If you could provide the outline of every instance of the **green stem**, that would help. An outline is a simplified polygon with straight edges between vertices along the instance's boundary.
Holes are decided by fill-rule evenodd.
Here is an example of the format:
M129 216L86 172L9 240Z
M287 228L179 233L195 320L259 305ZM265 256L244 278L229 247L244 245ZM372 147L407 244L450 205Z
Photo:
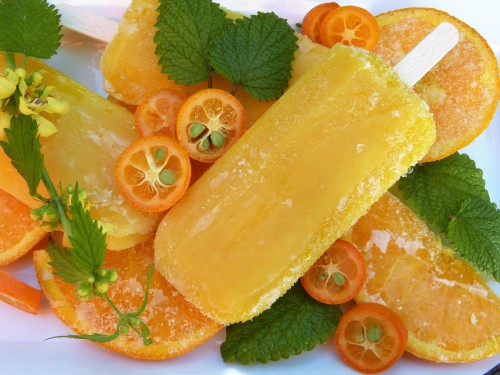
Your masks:
M113 310L115 311L120 318L123 317L124 314L119 310L110 298L108 294L106 293L104 293L104 297Z
M14 71L16 68L15 55L12 53L4 52L5 61L7 68L8 68Z
M72 237L72 229L65 209L60 196L57 192L55 187L45 167L43 167L42 176L42 180L44 184L48 191L51 198L56 204L56 205L62 226L68 237Z

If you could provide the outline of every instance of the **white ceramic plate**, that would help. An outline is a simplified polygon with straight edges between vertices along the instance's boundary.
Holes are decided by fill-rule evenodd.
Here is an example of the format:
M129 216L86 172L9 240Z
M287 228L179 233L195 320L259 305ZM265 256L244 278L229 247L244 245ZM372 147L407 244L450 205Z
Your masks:
M334 374L353 374L357 373L346 366L336 354L331 340L313 351L285 360L264 365L243 366L236 364L225 364L219 354L219 347L224 337L223 333L186 355L172 360L156 362L137 361L102 349L88 342L65 339L43 341L48 337L71 333L52 313L47 303L43 301L39 315L33 316L0 302L0 374L70 374L74 375L94 373L101 374L222 374L227 375L250 374L322 374L326 372ZM438 2L431 0L374 1L351 0L349 4L363 6L375 14L399 7L417 6L438 7L456 16L475 28L486 38L498 58L500 54L500 25L497 18L500 13L500 3L489 0L442 0ZM104 95L99 68L99 61L104 44L66 30L63 45L58 54L49 63L90 88ZM489 128L470 146L465 150L483 170L489 191L493 200L500 205L500 115L498 111ZM386 373L391 374L483 374L500 362L500 355L471 364L436 364L405 354L403 358ZM317 4L319 0L256 0L241 2L234 0L220 0L223 6L252 15L258 10L271 10L288 19L292 25L301 20L305 12ZM107 17L119 19L129 0L70 0L62 1L52 0L56 4L63 2L81 7ZM4 268L29 284L37 286L31 260L28 256L12 265ZM490 285L499 293L499 284L491 281ZM347 2L339 1L344 6Z

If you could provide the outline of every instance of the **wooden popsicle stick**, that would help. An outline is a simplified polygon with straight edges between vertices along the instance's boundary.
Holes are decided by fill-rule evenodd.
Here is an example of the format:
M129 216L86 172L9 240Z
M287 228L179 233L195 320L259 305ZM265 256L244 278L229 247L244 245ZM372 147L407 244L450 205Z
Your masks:
M61 16L61 22L63 26L94 39L108 43L109 43L118 31L119 23L108 18L100 16L95 14L67 4L58 4L57 8Z
M435 65L459 42L459 32L451 23L443 22L436 27L394 67L396 71L405 83L407 83L410 87L414 85Z

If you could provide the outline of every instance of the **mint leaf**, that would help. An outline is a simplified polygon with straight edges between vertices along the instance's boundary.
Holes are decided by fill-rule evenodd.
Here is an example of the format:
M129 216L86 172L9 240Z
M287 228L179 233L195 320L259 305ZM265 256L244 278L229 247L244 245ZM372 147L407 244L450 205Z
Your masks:
M447 235L449 239L453 244L456 251L481 271L487 272L493 275L497 281L500 281L500 211L496 208L494 204L488 203L481 200L474 200L468 199L462 203L459 211L454 215L449 224Z
M106 236L97 221L93 220L89 211L85 210L79 198L78 191L78 184L76 184L71 200L71 205L69 208L71 218L69 219L72 231L72 235L68 237L72 246L71 254L72 260L77 267L82 271L86 271L91 273L99 269L103 264L106 248Z
M5 133L7 141L0 141L0 145L4 150L6 154L11 160L12 165L25 180L29 189L30 195L38 197L37 190L41 180L44 166L44 159L40 150L41 146L37 135L38 127L37 122L29 116L20 115L11 118L11 125L10 129L5 128Z
M249 321L232 325L226 328L227 338L220 348L222 357L225 362L235 360L243 364L248 364L256 362L266 363L299 354L304 351L312 350L316 345L326 342L327 338L333 334L341 314L339 307L335 305L325 305L308 296L299 281L283 296L274 303L271 308Z
M70 250L63 248L53 241L51 239L48 243L47 251L51 259L49 263L55 270L55 274L61 277L66 282L74 285L78 285L82 282L86 282L89 277L91 276L89 272L82 271L76 266L71 256Z
M490 198L485 186L482 172L466 154L456 153L439 161L427 163L414 167L412 172L399 180L399 187L407 204L420 216L425 219L428 223L433 224L442 232L446 232L449 221L448 215L457 212L464 200L471 199L489 202Z
M44 59L49 58L56 53L62 37L60 21L60 17L55 6L50 4L45 0L0 0L0 51L11 53L21 53L27 56Z
M287 21L272 13L264 13L260 12L256 15L236 20L235 25L216 37L210 53L210 62L215 71L228 79L236 86L240 86L251 95L260 100L271 100L279 98L287 87L291 74L291 63L294 58L294 52L298 47L296 43L297 39L292 28L288 25Z
M169 78L181 84L190 85L205 81L209 78L212 69L209 63L208 52L211 47L214 37L231 24L230 20L226 18L226 13L218 5L210 0L170 0L168 1L161 1L158 10L159 14L156 25L157 31L154 38L157 48L155 53L160 57L159 61L163 72L168 74Z
M500 214L495 203L491 202L482 176L482 172L468 156L464 154L455 153L447 158L415 167L412 172L400 180L398 187L407 205L431 226L435 226L438 232L451 242L452 248L467 261L478 269L490 273L498 280L500 279Z

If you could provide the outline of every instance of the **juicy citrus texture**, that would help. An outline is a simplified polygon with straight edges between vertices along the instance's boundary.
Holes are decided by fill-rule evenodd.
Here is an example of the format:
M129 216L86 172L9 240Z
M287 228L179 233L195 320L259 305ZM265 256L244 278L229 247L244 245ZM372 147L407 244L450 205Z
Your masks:
M410 209L387 192L352 229L349 238L365 255L368 272L367 280L363 288L356 298L357 302L378 302L386 305L398 313L408 328L409 336L406 350L420 357L441 362L469 362L488 357L500 352L500 300L471 266L455 256L451 250L443 246L439 239Z
M244 133L247 127L247 120L245 110L239 100L227 91L216 89L206 89L197 92L189 97L180 108L177 123L177 136L180 142L185 148L191 158L203 162L213 162L221 156Z
M163 211L169 208L182 196L189 186L191 171L190 161L186 152L178 142L168 136L151 136L139 139L128 146L117 160L115 172L115 179L119 190L129 202L140 210L148 212L156 212Z
M357 46L369 50L373 50L377 44L380 32L377 22L374 16L364 8L353 6L343 6L335 9L328 13L321 23L320 34L321 44L330 47L337 43L342 43L351 46Z
M312 8L303 18L301 30L303 34L308 36L312 41L317 43L321 43L320 34L320 30L322 22L329 12L339 7L339 4L332 2L320 4Z
M0 269L0 300L5 302L30 313L35 314L38 312L41 299L41 291L26 284L5 272Z
M30 251L39 242L48 236L47 232L41 228L39 224L33 221L30 216L30 208L0 188L0 266L10 263L21 257Z
M385 370L392 366L402 355L408 338L408 332L403 322L395 312L383 305L375 303L362 303L352 306L341 318L335 332L335 347L342 358L353 368L364 373L377 373Z
M176 127L177 117L179 110L186 98L185 94L181 90L175 89L163 89L143 99L139 104L135 112L135 123L136 129L141 137L156 135L164 135L176 139Z
M500 81L497 61L493 52L484 39L474 29L452 16L440 10L427 8L405 8L381 14L376 17L380 27L381 33L378 44L374 52L392 64L396 64L409 51L428 33L441 22L450 22L460 31L460 42L449 53L414 86L415 91L428 103L435 118L437 137L436 142L422 161L439 160L468 145L488 126L496 109L500 95Z
M131 331L125 336L121 336L112 342L99 344L106 348L135 358L155 360L170 358L184 354L214 336L223 327L204 316L193 306L159 274L155 270L150 286L147 306L141 317L150 329L153 344L144 346L141 338ZM37 277L43 292L54 312L68 327L80 334L90 334L95 333L112 334L116 329L116 314L103 299L95 298L88 302L83 302L75 297L75 286L62 282L49 264L50 258L45 250L34 251L34 261ZM120 311L136 311L142 302L148 268L153 262L153 254L152 243L149 241L129 249L117 252L107 251L104 267L115 268L119 276L118 281L111 285L108 293Z

